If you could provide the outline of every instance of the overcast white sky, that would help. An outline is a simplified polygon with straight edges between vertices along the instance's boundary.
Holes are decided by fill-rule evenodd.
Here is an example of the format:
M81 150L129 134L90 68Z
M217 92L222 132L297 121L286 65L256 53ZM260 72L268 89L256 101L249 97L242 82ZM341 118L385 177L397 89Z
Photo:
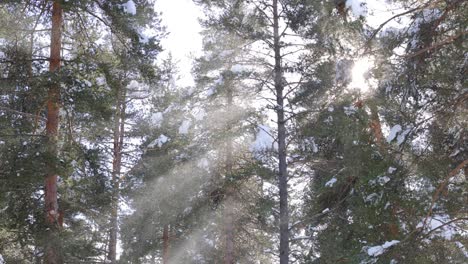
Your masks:
M170 51L178 63L181 78L178 82L178 85L185 86L193 85L193 79L191 75L192 61L193 61L192 56L200 55L201 45L201 38L199 32L201 31L201 27L197 19L202 16L202 12L200 8L194 4L192 0L156 0L156 10L161 11L162 13L162 24L166 26L169 33L166 39L162 40L162 45L165 50L163 57Z

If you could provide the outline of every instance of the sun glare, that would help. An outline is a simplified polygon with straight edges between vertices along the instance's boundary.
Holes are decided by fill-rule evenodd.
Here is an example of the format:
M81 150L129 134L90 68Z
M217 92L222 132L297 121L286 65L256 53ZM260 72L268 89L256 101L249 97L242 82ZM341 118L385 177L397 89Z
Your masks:
M355 61L352 71L352 81L348 87L351 90L359 90L362 94L366 94L370 92L373 85L373 81L366 77L367 74L371 69L374 65L374 61L369 57L359 58L359 59Z

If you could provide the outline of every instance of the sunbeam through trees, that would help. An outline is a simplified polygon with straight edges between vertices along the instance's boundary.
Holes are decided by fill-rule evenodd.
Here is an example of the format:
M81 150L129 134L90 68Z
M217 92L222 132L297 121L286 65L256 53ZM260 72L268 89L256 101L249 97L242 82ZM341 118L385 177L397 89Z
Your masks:
M60 264L71 263L148 264L286 264L383 263L387 264L468 263L468 117L467 54L468 0L455 0L1 0L0 5L0 264Z

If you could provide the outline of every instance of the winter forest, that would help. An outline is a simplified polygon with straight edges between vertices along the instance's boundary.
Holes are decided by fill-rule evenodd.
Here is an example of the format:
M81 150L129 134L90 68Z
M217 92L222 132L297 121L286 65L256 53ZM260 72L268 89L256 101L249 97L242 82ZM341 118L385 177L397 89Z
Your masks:
M468 41L468 0L0 0L0 264L126 263L197 264L355 264L389 264L468 263ZM168 15L161 6L170 6L174 12Z

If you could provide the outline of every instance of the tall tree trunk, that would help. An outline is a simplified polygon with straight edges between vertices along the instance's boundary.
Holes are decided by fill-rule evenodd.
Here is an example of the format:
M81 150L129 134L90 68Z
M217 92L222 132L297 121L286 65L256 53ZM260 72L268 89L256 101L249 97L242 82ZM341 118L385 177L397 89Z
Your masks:
M169 264L169 230L169 226L167 223L165 226L164 224L163 235L163 264Z
M57 145L59 122L60 96L60 85L56 78L48 90L47 107L47 119L46 123L47 147L50 155L46 165L47 171L45 181L45 202L46 224L48 229L47 234L47 239L45 247L44 262L47 264L54 264L63 263L59 247L58 235L61 223L59 223L59 212L57 196L57 166L56 162L57 154ZM60 56L61 50L62 20L63 11L58 0L53 2L52 17L52 25L50 49L50 60L49 71L53 73L60 71L61 60Z
M123 143L124 143L125 124L126 102L125 104L126 96L126 89L120 86L117 92L117 98L113 138L113 153L112 186L112 192L111 211L110 222L109 249L108 258L112 264L117 264L117 245L118 223L118 218L119 198L120 194L119 190L120 186L120 181L121 167Z
M278 0L273 0L273 9L274 51L275 63L274 74L275 72L274 81L276 96L276 104L278 135L278 145L279 173L278 178L279 182L280 210L279 214L280 226L280 264L287 264L289 260L289 229L288 231L289 214L288 209L287 170L286 155L287 157L286 142L286 133L284 109L284 98L283 93L284 87L281 60L281 51L279 29Z
M234 216L233 212L234 208L234 192L232 175L233 159L233 151L231 133L232 128L230 123L227 128L228 136L226 144L226 190L225 195L224 210L225 244L224 264L234 264ZM227 94L226 93L227 105L227 112L231 113L232 109L233 99L233 94L232 85L230 81L226 82Z

